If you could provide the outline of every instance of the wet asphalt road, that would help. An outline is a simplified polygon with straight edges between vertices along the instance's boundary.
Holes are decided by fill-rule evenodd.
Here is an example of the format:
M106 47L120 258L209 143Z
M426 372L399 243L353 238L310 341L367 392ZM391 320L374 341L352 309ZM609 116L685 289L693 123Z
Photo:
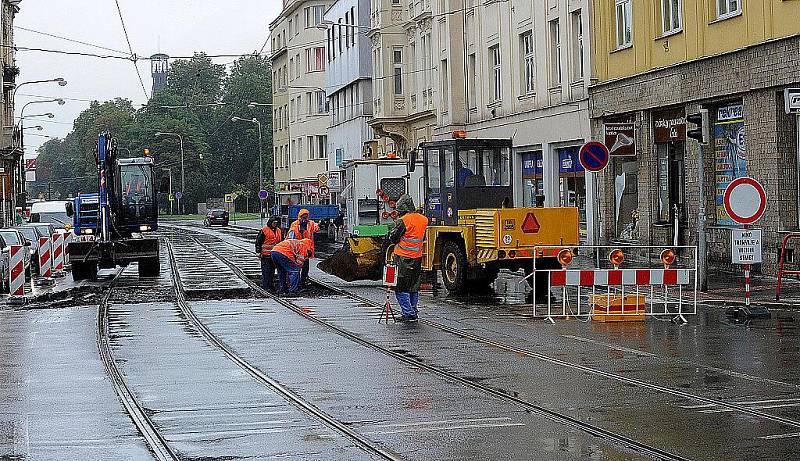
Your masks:
M598 437L523 405L413 365L421 363L687 459L800 459L800 380L798 376L798 315L779 310L772 320L745 324L730 323L719 309L705 307L684 326L663 322L607 324L560 321L554 325L527 317L525 311L505 303L520 299L513 277L499 281L500 292L466 299L448 298L442 293L424 293L421 314L429 323L377 325L377 308L338 294L293 299L307 315L343 329L376 346L367 348L270 300L252 298L232 272L219 262L197 245L184 239L175 248L181 279L195 292L188 304L202 322L243 359L399 459L626 459L651 458L609 438ZM245 372L199 334L177 305L166 255L159 280L139 280L132 267L121 275L109 312L113 355L129 386L160 431L182 459L377 459L332 427L291 404ZM106 378L96 347L97 306L43 310L0 311L0 343L8 358L0 367L0 458L37 459L151 459L151 455ZM247 231L193 229L243 248L216 243L216 249L252 274L258 266ZM380 304L386 293L374 283L334 283ZM410 359L403 362L379 349ZM313 269L312 277L329 277ZM202 267L216 268L216 276Z

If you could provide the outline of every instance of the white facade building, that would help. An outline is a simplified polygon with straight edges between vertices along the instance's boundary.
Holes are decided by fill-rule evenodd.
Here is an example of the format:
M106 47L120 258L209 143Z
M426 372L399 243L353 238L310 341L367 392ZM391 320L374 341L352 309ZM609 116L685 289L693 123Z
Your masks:
M362 158L366 146L374 140L374 133L368 123L373 113L371 44L365 33L369 28L370 0L337 0L325 14L328 66L326 72L326 85L330 115L328 131L328 170L340 172L343 162ZM331 201L336 199L337 190L331 190Z
M323 20L325 12L333 2L329 0L286 0L281 14L270 26L272 38L273 104L274 169L276 188L281 204L310 203L327 202L319 194L318 176L328 170L328 109L325 76L327 61Z
M591 82L589 8L588 0L510 0L502 2L485 2L474 0L436 0L431 2L434 40L434 62L438 75L434 98L437 121L435 139L449 138L454 130L466 130L470 138L512 138L514 147L515 206L576 206L581 210L582 232L591 242L599 227L591 204L596 202L594 180L580 166L576 151L591 137L588 107L588 87Z

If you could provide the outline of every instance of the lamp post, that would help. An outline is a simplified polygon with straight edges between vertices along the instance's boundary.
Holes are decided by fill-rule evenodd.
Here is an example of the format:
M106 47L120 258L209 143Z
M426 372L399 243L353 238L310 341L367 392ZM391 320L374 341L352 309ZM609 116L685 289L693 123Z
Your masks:
M169 136L178 137L180 142L181 169L181 194L185 193L185 178L184 159L184 155L183 136L177 133L171 132L157 132L154 136ZM181 201L182 200L178 199L178 211L181 212Z
M50 83L58 83L58 85L63 87L67 85L67 81L63 78L59 77L59 78L40 80L24 82L17 85L12 93L12 98L10 99L14 102L16 93L22 86L33 84Z
M262 126L260 121L255 117L249 120L235 116L230 119L234 122L241 121L253 123L257 125L258 131L259 162L259 194L264 186L263 169L263 159L262 136ZM263 201L260 200L260 211L261 223L263 226ZM257 103L250 103L250 105L257 105Z

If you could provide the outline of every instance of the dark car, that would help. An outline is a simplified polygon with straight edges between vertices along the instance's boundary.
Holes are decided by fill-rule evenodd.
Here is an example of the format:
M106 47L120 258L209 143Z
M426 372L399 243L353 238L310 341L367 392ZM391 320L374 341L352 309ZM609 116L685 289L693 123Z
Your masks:
M227 211L220 209L213 209L209 210L204 220L204 224L207 228L212 225L218 225L227 226L229 223L229 214Z

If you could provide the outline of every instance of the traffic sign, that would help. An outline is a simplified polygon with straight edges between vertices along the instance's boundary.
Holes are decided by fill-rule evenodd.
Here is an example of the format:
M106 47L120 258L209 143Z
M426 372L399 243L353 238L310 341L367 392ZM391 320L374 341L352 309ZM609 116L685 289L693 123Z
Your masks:
M733 180L725 189L723 201L725 210L732 220L740 224L747 225L754 223L763 215L766 205L766 195L764 190L760 183L754 179L749 177L741 177Z
M601 171L609 164L609 149L603 144L596 141L590 141L582 146L579 152L579 161L586 171L596 172Z
M330 192L329 188L326 186L320 186L319 189L319 194L322 196L328 196Z
M225 194L224 198L224 202L227 203L234 203L234 194Z
M318 174L318 182L320 186L326 186L328 182L328 176L324 173L320 173L322 174Z
M175 200L175 198L174 194L169 194L168 199L171 202Z
M731 255L733 264L757 264L763 262L762 253L762 231L759 229L732 229L731 240Z
M181 200L183 197L183 193L179 191L177 192L175 192L174 195L177 200Z
M265 200L267 199L269 194L268 191L264 190L260 190L258 194L258 195L261 200Z

